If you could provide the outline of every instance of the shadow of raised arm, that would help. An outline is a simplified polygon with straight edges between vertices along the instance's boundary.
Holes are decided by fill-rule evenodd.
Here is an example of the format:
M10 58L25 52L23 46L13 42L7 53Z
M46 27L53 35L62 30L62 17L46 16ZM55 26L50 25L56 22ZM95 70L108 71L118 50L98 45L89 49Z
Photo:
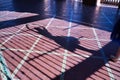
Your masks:
M77 49L80 49L87 52L94 53L96 52L93 50L91 50L79 45L80 43L80 41L78 40L79 39L71 36L55 36L50 33L45 27L37 25L40 27L36 27L32 29L29 29L29 26L27 26L28 29L33 31L48 38L54 41L61 46L61 47L70 51L73 52Z
M45 27L41 26L39 27L35 27L34 29L37 33L49 38L52 39L55 37L49 32L48 31Z

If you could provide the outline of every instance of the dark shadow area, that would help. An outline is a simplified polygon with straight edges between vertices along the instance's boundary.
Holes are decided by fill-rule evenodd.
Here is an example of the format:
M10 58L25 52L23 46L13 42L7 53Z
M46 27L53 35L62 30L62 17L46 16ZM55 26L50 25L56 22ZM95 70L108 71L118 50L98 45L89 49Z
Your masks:
M87 0L83 0L83 4L85 5L92 6L96 6L97 0L93 0L89 1Z
M56 43L60 45L60 47L61 47L70 51L73 52L77 49L79 49L93 53L92 52L92 50L87 49L79 45L80 44L78 40L80 40L71 36L53 36L50 32L49 34L48 30L43 27L37 27L33 29L31 29L31 30L35 32L48 38L55 41ZM30 29L29 26L28 24L27 27L29 29ZM83 36L79 37L82 38L82 37Z
M108 62L108 58L107 60L103 57L105 56L109 57L109 55L116 51L118 45L112 42L110 42L106 45L102 47L103 48L97 51L96 51L88 49L80 45L79 39L76 38L71 36L56 36L52 35L49 31L42 26L31 29L29 27L29 25L27 25L28 30L30 30L41 35L42 35L52 40L59 45L58 48L52 49L49 51L48 52L56 51L57 49L62 48L67 50L80 56L85 57L74 51L77 49L78 49L91 53L92 55L81 62L78 62L78 64L75 64L71 62L69 62L75 66L72 66L72 67L66 64L67 66L71 67L70 69L66 70L66 72L59 75L56 75L57 74L47 68L46 67L46 66L40 64L39 62L35 61L34 60L34 59L45 56L47 54L41 54L35 55L33 54L34 57L30 57L28 60L24 61L31 66L33 68L38 71L42 74L46 76L52 80L60 80L61 76L61 75L66 78L63 80L85 80L93 74L104 66ZM39 15L35 16L22 18L4 21L1 21L0 24L0 29L8 28L9 27L16 26L21 24L25 24L27 23L45 19L53 17L54 14L56 15L55 18L64 20L69 21L70 21L71 17L71 11L75 11L71 7L75 4L72 4L72 1L69 5L65 5L67 4L66 0L63 0L58 2L58 0L55 0L55 6L51 3L51 5L47 4L48 5L44 5L44 0L13 0L12 7L12 8L5 9L6 10L10 11L23 12L37 13ZM101 24L95 26L93 21L95 20L97 15L101 16L101 14L96 13L96 8L94 7L87 7L82 5L82 7L77 7L81 9L79 10L81 11L73 12L74 14L71 21L71 22L79 24L84 25L91 27L93 27L107 31L112 31L104 28L107 26L108 26L108 24L103 26L101 26ZM53 74L55 74L55 77L54 79L50 77L47 73L43 72L36 66L31 63L30 62L30 61L34 61L34 63L39 65L40 66L41 66ZM38 75L32 70L23 65L23 68L35 76L40 79L42 79L43 78L39 75ZM20 56L20 53L18 54L14 52L13 53L12 50L10 55L7 51L6 54L9 56L19 63L19 62L15 57L11 56L12 53L14 54L21 59L23 59L24 58ZM21 43L16 44L18 43L10 42L13 44L19 47L19 48L23 48L23 46L29 49L28 47L29 43L26 42L22 47L21 44ZM53 63L60 67L62 65L60 65L56 63L54 61L58 61L60 57L54 58L56 57L51 56L49 56L55 60L53 61L51 61ZM31 79L31 76L27 74L26 73L24 70L20 70L20 73L24 74L28 79ZM39 59L39 60L57 70L56 67L53 66L41 59ZM54 10L46 11L45 10L48 6L52 6L51 8L55 7ZM16 65L7 58L6 59L7 61L15 67L17 67ZM23 42L26 40L31 43L32 39L30 40L26 39L26 37L22 38L24 39ZM46 13L50 13L48 12L53 13L53 14L46 15ZM99 54L104 52L103 51L104 49L105 55ZM14 49L14 46L12 45L7 44L7 45L13 47ZM98 75L95 76L102 78L100 79L104 79ZM76 15L80 16L76 18L74 16ZM63 10L64 8L68 8L70 9L65 9L65 11ZM0 11L4 11L4 9L2 9L0 9ZM71 60L75 61L75 60L69 57ZM21 79L23 79L19 76L16 76ZM117 14L114 16L119 16L119 14ZM105 74L100 72L100 73L105 75L108 76ZM112 28L112 25L110 25L110 28ZM72 26L72 28L74 27L78 27L76 26ZM44 58L49 60L48 58L44 57ZM101 57L99 58L93 58L95 57ZM88 17L88 13L90 14ZM10 0L7 2L12 1ZM8 7L10 6L5 5ZM119 18L117 17L114 19ZM79 37L82 38L82 36ZM4 46L4 47L8 48L5 46ZM66 6L68 7L63 7ZM19 40L21 40L22 41L20 38ZM15 41L17 42L16 39ZM71 3L72 5L70 5ZM45 50L44 48L43 50ZM52 11L54 12L51 12Z
M71 67L68 71L67 69L64 73L60 74L64 76L64 80L85 80L89 78L90 79L97 79L93 77L90 76L92 75L96 74L94 73L98 71L99 74L100 74L104 75L109 76L105 74L100 72L98 70L102 68L104 65L105 67L105 65L108 61L109 60L105 60L105 59L101 54L100 56L100 51L101 53L102 49L100 50L96 51L96 53L91 55L89 58L87 58L81 62L80 62L73 67ZM103 49L106 48L108 47L106 46L108 46L112 43L109 43L103 47ZM62 76L58 76L54 79L51 80L60 80L58 79ZM100 78L104 80L104 78L99 75L96 75L95 76ZM102 57L100 58L93 58L95 57ZM104 68L103 71L105 71Z
M25 12L36 13L42 15L45 13L44 10L46 6L44 4L44 0L18 0L20 1L16 0L13 0L13 3L14 11L19 12Z
M92 55L81 62L80 62L77 64L75 65L74 63L74 67L72 67L68 70L65 71L67 72L60 74L62 75L56 76L57 77L51 80L58 80L62 77L60 76L64 76L65 77L64 80L87 80L85 79L90 78L90 76L96 72L104 66L105 66L105 65L109 60L109 55L114 54L111 52L115 52L117 48L118 45L112 42L110 42L106 45L102 47L103 48L97 51L91 50L86 48L79 45L81 43L78 41L79 40L71 36L67 37L68 36L54 36L46 29L42 26L34 28L35 29L30 29L29 26L30 25L25 26L30 30L34 31L35 32L48 38L54 41L58 44L61 46L59 47L61 47L68 50L69 51L78 55L80 55L80 54L73 52L77 49L84 50L82 51L90 52ZM37 56L33 57L35 58L30 58L28 61L28 62L35 59L40 57L41 56L43 55L39 55ZM97 75L95 76L102 78L100 79L105 79L101 77L102 76ZM100 72L102 74L107 76L109 76L105 74ZM54 51L53 49L52 51L48 51L50 52ZM99 57L100 58L95 58L95 57ZM112 48L110 47L113 46ZM110 51L111 50L113 51ZM72 58L71 59L72 61ZM73 60L74 62L74 59Z
M95 21L99 23L99 21L105 21L104 20L106 19L104 18L100 20L99 20L101 15L101 8L102 8L104 7L100 7L100 9L96 9L97 7L81 5L79 5L83 3L79 3L76 5L74 1L70 0L71 1L64 0L60 1L62 0L51 0L47 2L43 0L24 0L26 1L22 0L10 0L7 2L9 3L5 2L6 1L1 1L2 6L3 5L4 6L0 8L1 9L0 11L7 11L24 12L35 13L39 15L37 16L35 16L23 18L19 18L11 20L3 21L0 22L0 29L9 27L14 26L16 26L22 24L27 24L25 23L36 21L45 19L50 18L51 18L55 15L56 15L55 18L64 20L69 21L70 21L71 17L71 14L73 14L71 22L83 25L90 27L93 27L107 31L108 31L112 32L111 31L113 25L103 24L97 24L93 22ZM76 7L80 9L76 11L75 13L73 8L77 8L74 6L78 6ZM10 5L5 5L4 3L7 3L7 4L10 3ZM114 25L114 21L117 19L114 19L113 22ZM120 15L118 14L117 14L115 15ZM3 4L2 3L2 2L3 2ZM12 9L9 9L10 8Z
M70 37L64 36L53 36L47 29L42 26L36 27L33 29L28 25L26 25L27 29L32 31L39 34L39 35L43 35L43 36L48 38L54 41L58 44L59 44L58 48L52 49L49 51L45 50L47 51L46 53L40 54L30 54L33 56L31 56L26 60L25 61L29 66L33 68L47 77L51 80L60 80L63 76L64 78L64 80L86 80L87 78L96 79L93 77L91 77L92 74L93 76L95 72L97 72L104 75L110 77L106 74L98 71L100 69L108 62L108 58L106 60L105 58L106 56L109 57L110 54L114 54L110 52L116 52L116 50L118 45L112 42L110 42L104 46L100 50L96 51L88 49L84 47L80 46L80 42L77 40L80 40L71 36ZM79 63L74 63L76 60L74 58L67 56L71 61L67 61L67 63L73 64L75 66L71 66L67 64L65 65L68 67L70 67L70 69L65 69L67 70L63 73L58 75L50 69L46 68L49 66L51 68L61 73L61 72L57 67L58 67L62 67L61 66L60 64L53 62L56 61L60 62L61 57L58 57L60 56L55 57L51 55L47 55L47 53L48 52L56 51L60 48L63 48L77 55L79 55L85 58L85 60L80 59L80 61L77 61ZM10 52L10 53L3 49L4 55L6 54L6 55L10 57L10 58L5 58L12 66L17 67L11 60L8 60L11 58L14 59L15 62L19 63L19 62L18 58L23 59L22 55L21 57L21 52L19 52L19 49L17 53L13 51ZM30 75L27 72L26 74L26 70L36 77L40 79L44 78L43 77L35 73L35 71L30 69L24 65L23 64L22 69L18 70L20 71L18 72L22 74L29 79L32 79ZM14 44L12 45L11 46L8 42L7 46L3 46L7 49L7 47L8 45L14 48L14 46L13 45L19 46L21 49L23 46L26 47L26 45L30 45L27 43L28 41L30 44L32 40L28 40L25 36L22 41L22 39L18 39L21 41L25 44L27 44L20 47L21 43L19 43L15 40L14 40L11 42L10 43ZM92 54L91 56L87 58L78 53L75 52L76 49L79 49L88 52ZM53 75L55 75L55 78L53 78L49 75L41 70L38 66L40 66L45 69L50 73ZM104 78L96 74L95 76L100 77L98 78L104 79ZM19 76L20 75L15 75L20 79L24 79ZM49 65L50 62L53 64L57 66L56 68L55 66L54 66L50 64ZM105 55L100 54L101 52L102 54L104 50L105 54ZM46 62L46 60L51 61L49 62ZM52 58L54 60L52 60L48 58ZM25 42L24 43L24 39L25 41L27 40L27 42ZM12 56L13 53L15 56ZM104 68L103 71L106 71ZM42 63L40 62L38 61L42 61ZM33 65L36 64L37 66ZM83 36L79 37L82 38L82 37ZM47 46L48 45L44 46L47 47ZM18 57L15 57L16 55ZM80 62L81 60L83 61L81 62ZM44 63L44 65L41 64ZM12 71L11 68L10 71ZM75 57L78 58L79 58L79 57ZM46 49L42 49L44 50ZM17 43L19 44L16 44ZM46 66L47 64L47 67Z
M46 15L44 9L48 6L46 5L45 7L44 2L44 0L13 0L12 1L8 1L8 2L9 3L2 1L1 0L1 5L2 3L3 2L4 7L3 5L3 7L7 8L8 6L8 11L23 12L31 13L35 13L39 15L37 15L28 17L23 17L21 18L22 17L14 19L5 21L1 21L0 24L1 25L0 28L1 29L10 27L15 26L22 24L24 24L35 21L46 19L54 16ZM4 3L8 3L6 4L11 3L11 5L5 5ZM9 9L10 6L12 9Z
M96 79L89 76L93 75L93 74L98 71L98 74L99 73L104 75L105 76L109 76L107 75L103 72L104 73L100 72L97 70L101 69L104 65L105 67L105 64L108 60L105 62L104 61L104 59L100 53L98 52L102 50L98 50L99 51L95 51L96 53L91 55L91 56L87 58L81 62L78 61L78 64L76 64L73 62L77 60L76 59L69 57L67 58L70 58L71 62L68 61L69 63L75 65L73 66L69 66L70 65L66 64L67 68L68 66L71 68L70 69L66 69L65 73L60 74L58 75L54 72L46 67L50 66L48 67L53 68L55 69L53 70L56 70L60 72L56 67L52 65L45 61L47 60L51 62L53 64L57 66L61 67L61 65L54 62L53 60L60 62L59 59L61 59L61 57L53 57L52 55L48 55L44 53L45 54L32 54L32 56L28 58L29 59L24 61L29 65L29 66L34 68L34 69L38 71L47 77L51 80L60 80L61 77L64 77L64 80L86 80L87 78ZM30 75L27 75L29 74L24 71L28 70L26 71L29 72L36 77L40 79L42 79L42 76L40 76L34 72L35 71L30 69L24 65L22 67L23 70L19 70L19 73L23 74L28 79L32 79ZM23 59L22 55L21 57L21 52L17 53L13 51L10 52L12 53L7 52L7 50L1 50L4 51L4 55L5 54L11 58L15 60L15 62L16 62L20 63L19 62L18 58ZM111 45L116 48L116 44L115 47L111 41L110 43L109 43L102 48L102 49L105 50L105 54L107 50L108 51L110 52L108 46L110 47ZM45 69L50 73L56 76L54 77L56 78L51 78L47 73L43 72L38 66L39 66L40 66ZM10 64L15 67L17 67L12 61L7 58L5 58L9 63ZM104 79L104 78L98 75L94 75L96 76L100 78L100 79ZM23 79L23 76L22 78L18 75L16 75L19 79ZM45 63L44 64L43 66L40 62L37 62L39 61L38 60L43 62L41 63ZM13 53L16 56L12 56ZM54 60L49 59L49 57L53 59ZM96 57L102 57L100 58L94 58ZM36 64L39 65L37 66L34 65ZM106 71L104 68L103 71ZM45 66L46 63L47 66ZM10 71L12 71L11 68ZM12 79L7 79L10 80ZM77 56L76 58L78 58ZM35 60L36 58L37 60ZM34 63L31 63L32 62Z
M101 49L97 51L92 51L96 53L92 54L89 58L87 58L81 62L80 62L73 67L72 66L69 70L65 69L67 70L59 76L58 76L55 78L51 80L59 80L61 77L61 75L64 76L64 80L86 80L88 78L94 79L96 78L92 78L91 75L95 74L94 73L98 71L98 72L100 74L105 75L109 77L109 76L104 73L100 72L98 70L102 68L104 65L105 67L105 65L109 60L109 56L114 53L110 53L112 52L116 52L117 47L113 42L111 42L106 45ZM102 54L103 50L105 51L105 55L102 55L101 56L100 51ZM103 79L105 79L99 75L96 75L95 76L100 78ZM112 49L108 47L112 46L116 47L116 48L112 48ZM104 56L106 56L107 54L107 56L106 60ZM100 58L94 58L96 57L102 57ZM105 71L104 68L103 71Z
M31 22L45 19L50 18L50 16L47 16L43 15L45 16L37 15L35 16L27 17L15 19L6 21L0 22L0 26L1 24L0 29L2 29L7 28L19 25L24 24Z
M63 18L67 16L65 16L66 12L67 9L65 9L66 7L66 0L56 0L55 3L55 13L57 18L57 16L62 18L65 19Z
M94 22L96 15L95 13L100 13L96 11L96 7L83 6L82 7L82 13L81 14L82 18L81 22L84 22L90 24L94 24L93 20ZM87 16L87 14L88 14L88 15Z
M26 27L28 27L26 28L34 32L44 36L54 41L61 46L58 46L68 50L69 51L73 52L77 49L78 49L92 53L97 53L101 51L102 50L96 51L82 47L81 45L80 47L80 41L78 40L84 36L79 36L81 37L77 38L70 36L54 36L49 32L48 31L45 27L41 26L33 28L35 29L30 29L30 27L27 23ZM113 53L112 52L112 51L115 52L114 48L118 49L117 48L118 46L117 42L110 42L110 43L106 45L103 47L104 51L106 51L106 56L108 56ZM108 49L110 49L111 51L111 52L110 54ZM111 47L111 46L114 46L113 50Z
M78 10L77 9L77 13L80 13L78 14L77 14L73 15L73 19L72 22L75 23L76 23L90 27L95 27L93 28L100 29L106 31L111 32L115 23L120 16L119 11L118 13L117 9L110 7L105 7L101 6L97 7L91 6L81 5L81 10L80 8L81 12ZM111 12L114 11L115 13L116 14L112 15L114 13L108 14ZM114 16L111 18L110 15ZM76 27L78 26L74 26L72 27ZM110 22L108 20L109 18ZM74 18L75 15L75 19ZM76 16L77 15L77 18Z

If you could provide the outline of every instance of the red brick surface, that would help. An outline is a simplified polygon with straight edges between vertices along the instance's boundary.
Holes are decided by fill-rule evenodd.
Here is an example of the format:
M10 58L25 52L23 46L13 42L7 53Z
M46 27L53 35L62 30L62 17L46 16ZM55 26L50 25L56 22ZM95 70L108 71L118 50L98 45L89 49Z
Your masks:
M117 20L115 16L117 8L109 7L91 7L85 6L80 3L73 0L57 1L51 1L53 0L47 1L45 0L37 2L32 0L28 3L27 1L7 0L0 0L0 4L2 4L0 8L0 53L2 53L8 68L12 75L14 79L27 80L112 80L110 79L120 80L120 61L114 63L109 60L110 55L115 53L117 49L118 45L117 43L111 42L110 37L114 24L115 20ZM0 72L2 67L4 65L0 65ZM1 77L0 75L0 80L2 80Z

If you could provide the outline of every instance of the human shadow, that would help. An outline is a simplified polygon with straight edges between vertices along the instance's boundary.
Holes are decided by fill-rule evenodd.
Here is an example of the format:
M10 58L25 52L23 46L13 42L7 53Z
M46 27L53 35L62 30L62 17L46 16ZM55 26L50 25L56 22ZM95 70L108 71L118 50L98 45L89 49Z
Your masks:
M109 66L105 65L111 60L109 60L109 56L112 54L113 56L115 51L116 52L118 44L117 44L113 42L109 42L100 49L96 51L92 51L95 52L95 53L90 56L87 59L86 57L83 61L81 58L77 57L73 56L75 57L67 57L68 63L67 65L66 63L66 67L68 67L68 64L70 64L74 65L69 68L71 69L65 69L65 72L61 73L58 77L57 75L54 79L51 80L60 80L62 78L65 80L85 80L89 79L96 80L96 77L102 80L105 80L106 78L102 76L110 77L108 76L110 75L107 75L112 73L108 71L105 69L112 69L113 71L113 68ZM118 76L120 77L120 76L114 73L111 74ZM115 71L119 73L120 71L116 70ZM111 77L111 79L116 79L113 77ZM108 72L108 74L104 73L107 72ZM113 66L116 66L114 65L110 64ZM84 58L83 55L82 57ZM78 63L73 63L76 62ZM103 68L104 67L106 68Z
M93 74L97 71L103 66L106 65L104 64L108 62L106 61L105 63L103 58L98 59L100 58L92 58L95 56L100 56L99 53L102 52L102 49L101 49L97 51L91 50L79 45L80 43L77 38L75 38L71 36L67 37L69 36L54 36L49 32L48 31L48 30L42 27L39 28L38 26L37 28L31 29L33 31L50 39L54 41L58 44L59 44L59 47L57 48L58 50L60 46L61 47L67 50L75 53L76 48L77 49L80 49L85 51L87 52L94 53L96 54L92 54L89 58L87 58L81 62L78 62L78 64L74 64L74 66L73 66L69 69L65 70L67 71L63 73L65 77L65 79L63 80L84 80L91 76ZM46 19L45 17L41 18L40 17L42 16L34 16L32 17L25 18L19 19L11 20L0 22L3 23L11 23L6 25L8 26L5 27L17 26L15 25L17 25L26 23L35 21L39 20ZM36 12L36 10L34 11L33 9L32 11L32 5L30 10L28 9L27 8L28 12L33 12L34 14L34 12L38 13L40 12ZM52 79L55 80L59 80L62 74L61 75L57 75L56 78ZM103 48L107 49L109 45L110 47L111 43L111 42L109 43L103 47ZM21 4L20 6L16 11L22 10L22 9L20 9L22 6ZM23 7L23 12L27 12L25 8L24 10L24 7ZM107 52L109 53L110 50L113 51L111 49ZM74 59L71 59L70 57L70 59L74 61ZM81 23L77 22L80 24L83 24ZM101 28L104 30L106 29ZM83 19L85 18L84 16ZM58 19L60 19L59 17ZM14 22L15 20L15 24ZM85 23L84 25L86 25ZM110 54L108 54L106 54L108 55ZM36 56L35 58L37 58ZM34 9L36 8L33 8ZM13 25L10 25L11 24Z
M48 31L45 27L41 26L40 27L36 27L33 29L31 29L33 31L48 38L54 41L61 46L58 47L61 47L70 51L73 52L77 49L79 49L89 52L94 53L92 52L96 52L95 51L88 49L79 45L80 44L79 39L76 38L71 36L54 36L49 32ZM27 24L27 28L29 29L31 28L29 28ZM80 38L82 38L81 36Z
M87 80L85 79L90 78L90 76L96 72L98 71L98 72L98 73L103 75L108 76L107 74L100 72L98 70L102 68L109 60L109 55L113 53L110 52L115 52L116 48L116 44L115 44L112 42L110 42L104 46L100 49L98 50L94 50L88 49L80 45L80 43L78 39L71 36L53 36L46 28L42 26L38 27L33 28L35 29L30 29L28 25L26 27L30 30L35 32L48 38L54 41L58 44L63 48L71 52L81 56L81 55L80 54L75 52L76 49L78 49L91 53L90 57L86 58L87 57L82 56L83 57L86 59L81 62L77 61L78 62L77 64L73 64L74 61L76 61L75 59L68 57L71 61L70 63L74 65L73 67L72 65L70 69L65 69L67 70L59 75L58 75L53 79L50 80L60 80L63 76L64 80ZM102 76L96 75L98 77L102 79L105 79L101 77ZM101 70L105 71L107 70L103 69ZM91 79L95 79L96 78L92 78L92 76ZM67 63L66 66L68 66ZM81 36L80 38L82 38ZM114 49L113 47L114 45ZM77 56L76 58L78 58ZM33 60L32 58L31 60ZM111 50L113 51L110 51Z

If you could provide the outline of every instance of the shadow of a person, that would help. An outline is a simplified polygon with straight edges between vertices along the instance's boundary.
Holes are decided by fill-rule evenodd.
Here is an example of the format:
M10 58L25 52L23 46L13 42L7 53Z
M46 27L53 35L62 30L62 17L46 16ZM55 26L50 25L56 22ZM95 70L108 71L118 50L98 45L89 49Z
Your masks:
M79 45L80 43L77 38L70 36L53 36L50 32L49 33L47 29L44 28L46 27L41 27L43 26L39 27L35 27L34 29L30 29L33 31L48 38L52 40L53 40L63 48L72 52L73 52L77 49L80 49L91 53L95 52L95 51L88 49Z
M103 57L108 55L109 54L110 56L111 52L115 52L116 48L116 44L112 43L114 42L109 42L109 43L102 47L102 49L100 49L97 51L96 52L96 53L91 55L90 57L86 58L85 59L81 61L81 58L77 57L73 56L75 57L67 57L67 58L69 62L67 63L71 64L75 62L77 59L78 63L73 64L75 66L71 66L70 69L66 69L66 71L62 73L58 76L57 76L53 79L51 80L61 80L61 78L64 78L64 80L85 80L89 79L92 80L96 80L96 78L100 79L101 80L106 80L106 77L105 76L109 77L109 76L114 74L110 74L112 73L108 71L108 69L111 69L109 65L110 64L107 64L109 60L105 57ZM104 49L104 55L100 53L103 51ZM114 77L110 77L111 79L115 79ZM68 66L66 63L66 67L68 67ZM114 66L113 64L112 66ZM108 67L105 67L106 66ZM106 74L107 73L109 74Z
M85 80L91 76L93 74L104 66L105 66L105 65L108 61L104 56L110 55L110 54L111 51L109 50L110 48L109 49L110 45L112 49L111 50L114 51L113 49L113 45L114 46L112 42L110 42L104 46L103 45L102 49L96 50L98 51L88 49L79 45L80 43L77 38L64 36L54 36L49 32L48 31L48 30L41 26L42 27L37 27L33 29L30 29L33 31L50 39L53 40L62 47L63 47L63 48L75 53L74 51L77 49L80 49L88 52L93 53L92 55L81 62L81 58L80 60L79 58L80 62L79 62L76 64L75 62L74 66L73 66L69 69L52 79L50 80L60 80L62 74L64 76L64 80ZM109 54L100 54L104 49L105 53L109 53ZM74 63L75 59L71 58L71 61L69 63L71 62L72 65L72 60ZM99 74L103 74L104 76L104 73L98 72ZM103 69L101 70L105 71L107 70ZM100 77L101 79L105 79L101 77ZM95 75L97 76L99 77L99 75ZM27 27L28 29L30 28L28 27ZM95 58L98 57L100 58ZM77 56L76 58L78 58ZM94 79L93 77L92 79ZM69 58L70 60L70 57Z

